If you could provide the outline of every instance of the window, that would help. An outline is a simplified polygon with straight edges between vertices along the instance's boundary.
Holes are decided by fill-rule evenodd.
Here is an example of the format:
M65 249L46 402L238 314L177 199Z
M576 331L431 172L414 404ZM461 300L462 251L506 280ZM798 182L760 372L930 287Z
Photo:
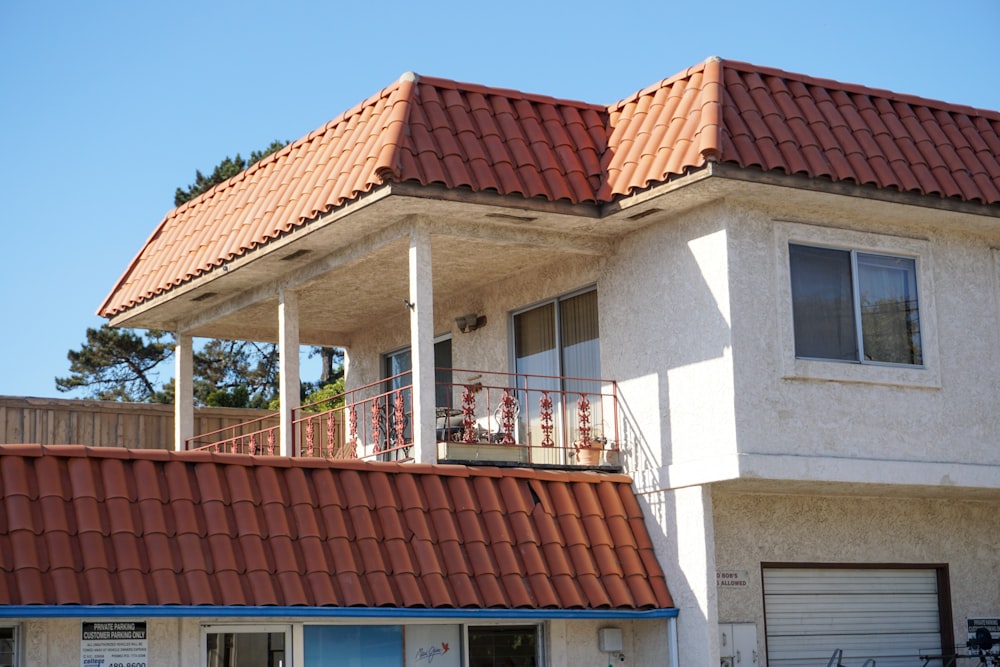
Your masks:
M380 417L382 432L380 446L386 450L378 456L379 460L400 460L409 458L410 454L409 447L399 448L394 446L392 439L397 427L394 406L396 393L401 390L404 404L403 437L406 442L412 442L412 428L410 416L412 409L412 354L410 346L383 356L384 397L380 412ZM435 398L437 406L449 406L452 386L452 344L451 337L446 335L435 340L434 347L435 382Z
M868 253L834 248L789 244L789 251L795 354L796 358L909 365L923 365L923 361L916 279L916 262L914 258Z
M13 626L0 626L0 667L15 667L19 664L18 657L17 627Z
M216 629L206 628L205 637L205 654L207 667L288 667L291 663L288 647L288 629L283 627L245 628L236 628Z
M538 626L469 626L468 631L469 663L472 667L535 667L541 664L539 630Z
M436 405L445 406L449 404L452 380L452 349L450 336L444 336L435 340L434 347L435 380L436 384ZM412 365L411 348L407 347L385 355L384 360L383 377L392 379L387 383L386 391L393 391L412 384Z
M563 408L559 393L567 399L565 410L571 414L556 416L556 428L552 435L557 443L565 444L575 438L575 433L563 433L560 424L576 424L576 394L588 394L593 403L601 393L600 372L600 343L597 290L590 290L565 296L513 314L512 326L515 373L521 374L518 399L521 404L520 417L526 436L520 441L536 445L544 440L538 402L542 392L553 392L557 412ZM602 436L604 425L594 421L592 435ZM536 460L540 463L565 463L557 460ZM551 453L554 457L562 448L554 448ZM539 450L534 455L544 455Z
M306 625L304 629L304 667L319 667L325 665L342 665L346 667L404 667L404 654L403 650L404 638L402 626Z
M543 665L541 625L485 625L465 626L457 624L365 625L320 625L306 624L303 628L303 667L334 665L346 667L502 667L539 667Z

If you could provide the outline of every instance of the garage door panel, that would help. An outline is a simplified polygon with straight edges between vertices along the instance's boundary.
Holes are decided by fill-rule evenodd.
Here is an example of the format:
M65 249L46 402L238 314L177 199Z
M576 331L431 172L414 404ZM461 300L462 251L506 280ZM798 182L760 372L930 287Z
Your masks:
M862 663L868 659L875 659L877 667L896 665L912 667L922 664L918 657L919 651L915 652L912 646L934 646L938 641L937 635L932 633L924 635L909 635L897 638L874 636L854 638L848 641L841 636L818 635L810 638L809 643L804 643L801 638L787 638L776 640L768 639L768 663L773 667L780 667L787 665L807 664L815 667L825 667L835 650L839 649L843 651L842 664L846 667L862 667Z
M874 594L839 595L821 594L810 594L778 595L767 593L768 604L774 604L776 611L793 612L820 607L836 611L842 610L846 611L880 613L901 613L917 609L936 609L937 594L923 594L919 595L905 594L900 595Z
M890 592L895 594L912 593L937 593L936 580L927 578L925 570L883 569L861 570L852 569L822 570L810 568L797 568L778 571L764 569L764 585L783 589L798 588L807 583L810 591L817 594L844 594Z
M799 637L806 635L829 633L834 627L837 634L862 634L877 626L882 634L897 633L939 633L939 621L937 616L916 612L887 619L865 614L856 615L846 612L841 614L828 615L824 617L808 616L785 617L781 615L768 616L769 623L780 626L782 630L773 636L788 636Z
M769 667L825 667L834 651L839 648L845 653L841 663L847 667L860 667L869 658L876 659L878 667L913 667L921 664L918 657L921 652L937 652L941 642L936 570L931 568L795 568L765 567L763 571L767 652L767 660Z

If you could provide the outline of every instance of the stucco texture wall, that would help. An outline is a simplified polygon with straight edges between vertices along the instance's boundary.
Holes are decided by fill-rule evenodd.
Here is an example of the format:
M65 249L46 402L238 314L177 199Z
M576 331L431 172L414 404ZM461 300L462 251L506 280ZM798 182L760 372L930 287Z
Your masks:
M661 468L681 462L702 462L708 466L720 456L735 454L730 313L726 208L714 204L674 216L650 218L653 223L622 240L600 283L602 316L602 361L608 376L617 379L626 419L635 426L625 444L626 469L635 477L641 491L671 485L662 475Z
M81 664L81 635L83 618L59 618L55 619L38 619L26 621L23 625L25 667L73 666ZM133 620L146 620L147 626L148 666L153 667L180 667L200 664L200 632L198 622L188 619L166 618L147 618L137 615Z
M964 643L966 617L1000 616L1000 555L993 526L1000 511L1000 502L983 502L922 498L892 498L737 494L715 491L713 495L716 566L719 570L739 570L748 572L750 585L744 589L723 588L718 590L718 614L720 622L756 622L762 651L764 631L761 562L796 563L833 563L933 565L946 564L949 572L955 639Z
M619 620L590 622L557 620L547 623L549 650L545 667L577 667L583 665L612 665L626 667L642 667L650 665L668 665L668 627L666 618L644 620ZM599 652L598 633L601 628L618 628L622 630L623 649L620 657L618 653L611 654Z
M956 213L839 198L809 210L794 208L776 196L771 207L746 207L728 214L732 297L737 436L740 454L760 454L754 474L768 476L765 457L776 457L775 466L795 467L794 457L816 457L841 462L835 466L799 466L790 476L805 479L837 478L846 481L998 486L1000 412L995 409L1000 390L996 255L1000 235L972 217ZM795 359L786 248L790 241L916 257L924 368L905 368ZM893 467L872 465L892 461L913 464ZM958 465L946 471L941 463Z

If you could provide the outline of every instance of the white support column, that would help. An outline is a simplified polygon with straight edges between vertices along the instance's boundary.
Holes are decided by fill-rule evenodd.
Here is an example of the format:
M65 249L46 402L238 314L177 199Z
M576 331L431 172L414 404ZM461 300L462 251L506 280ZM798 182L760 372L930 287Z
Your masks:
M710 486L694 486L662 492L663 507L659 526L651 525L651 530L660 530L669 542L668 549L658 549L658 553L667 581L671 583L670 591L679 613L677 620L677 640L678 662L682 665L719 665L720 661L713 501Z
M193 338L189 335L177 333L175 351L175 414L174 418L175 430L175 451L183 451L186 447L186 441L194 435L193 384Z
M435 463L437 459L435 428L435 409L434 327L431 244L429 231L419 226L413 226L410 235L409 260L409 290L412 368L413 387L411 404L412 410L413 458L417 463Z
M279 294L279 389L280 411L280 431L279 456L293 456L293 412L300 405L299 318L299 306L297 294L290 290L282 289Z

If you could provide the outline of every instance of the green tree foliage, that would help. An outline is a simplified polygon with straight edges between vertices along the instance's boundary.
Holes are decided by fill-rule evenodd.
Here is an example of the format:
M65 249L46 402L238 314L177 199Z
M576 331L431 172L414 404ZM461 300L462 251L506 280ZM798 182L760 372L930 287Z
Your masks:
M142 333L121 329L113 329L105 325L97 329L87 328L86 341L79 351L70 350L67 356L70 362L71 376L55 379L57 390L65 392L83 388L89 389L89 396L101 400L111 400L135 402L168 402L168 397L159 385L157 367L173 354L173 337L165 332L152 330Z
M344 405L345 378L342 371L340 375L334 382L322 386L314 391L310 391L303 397L302 401L303 411L314 413L323 412L330 409ZM273 409L277 409L277 405L273 405Z
M160 331L142 331L113 328L106 324L98 329L88 329L86 340L80 349L68 351L71 376L56 379L56 387L61 391L85 390L88 397L100 400L171 403L174 397L174 379L161 384L158 371L174 356L175 339L172 334ZM265 407L278 395L278 346L246 341L209 340L193 354L194 401L196 405L223 407Z
M246 341L210 340L193 357L195 400L204 405L222 407L242 407L265 408L278 393L278 380L279 358L277 346Z
M237 153L234 159L227 156L217 165L209 176L205 176L200 170L196 170L195 182L190 185L185 189L178 187L175 192L174 205L179 206L238 174L267 156L281 149L288 143L275 140L262 151L252 151L249 162L245 160Z

